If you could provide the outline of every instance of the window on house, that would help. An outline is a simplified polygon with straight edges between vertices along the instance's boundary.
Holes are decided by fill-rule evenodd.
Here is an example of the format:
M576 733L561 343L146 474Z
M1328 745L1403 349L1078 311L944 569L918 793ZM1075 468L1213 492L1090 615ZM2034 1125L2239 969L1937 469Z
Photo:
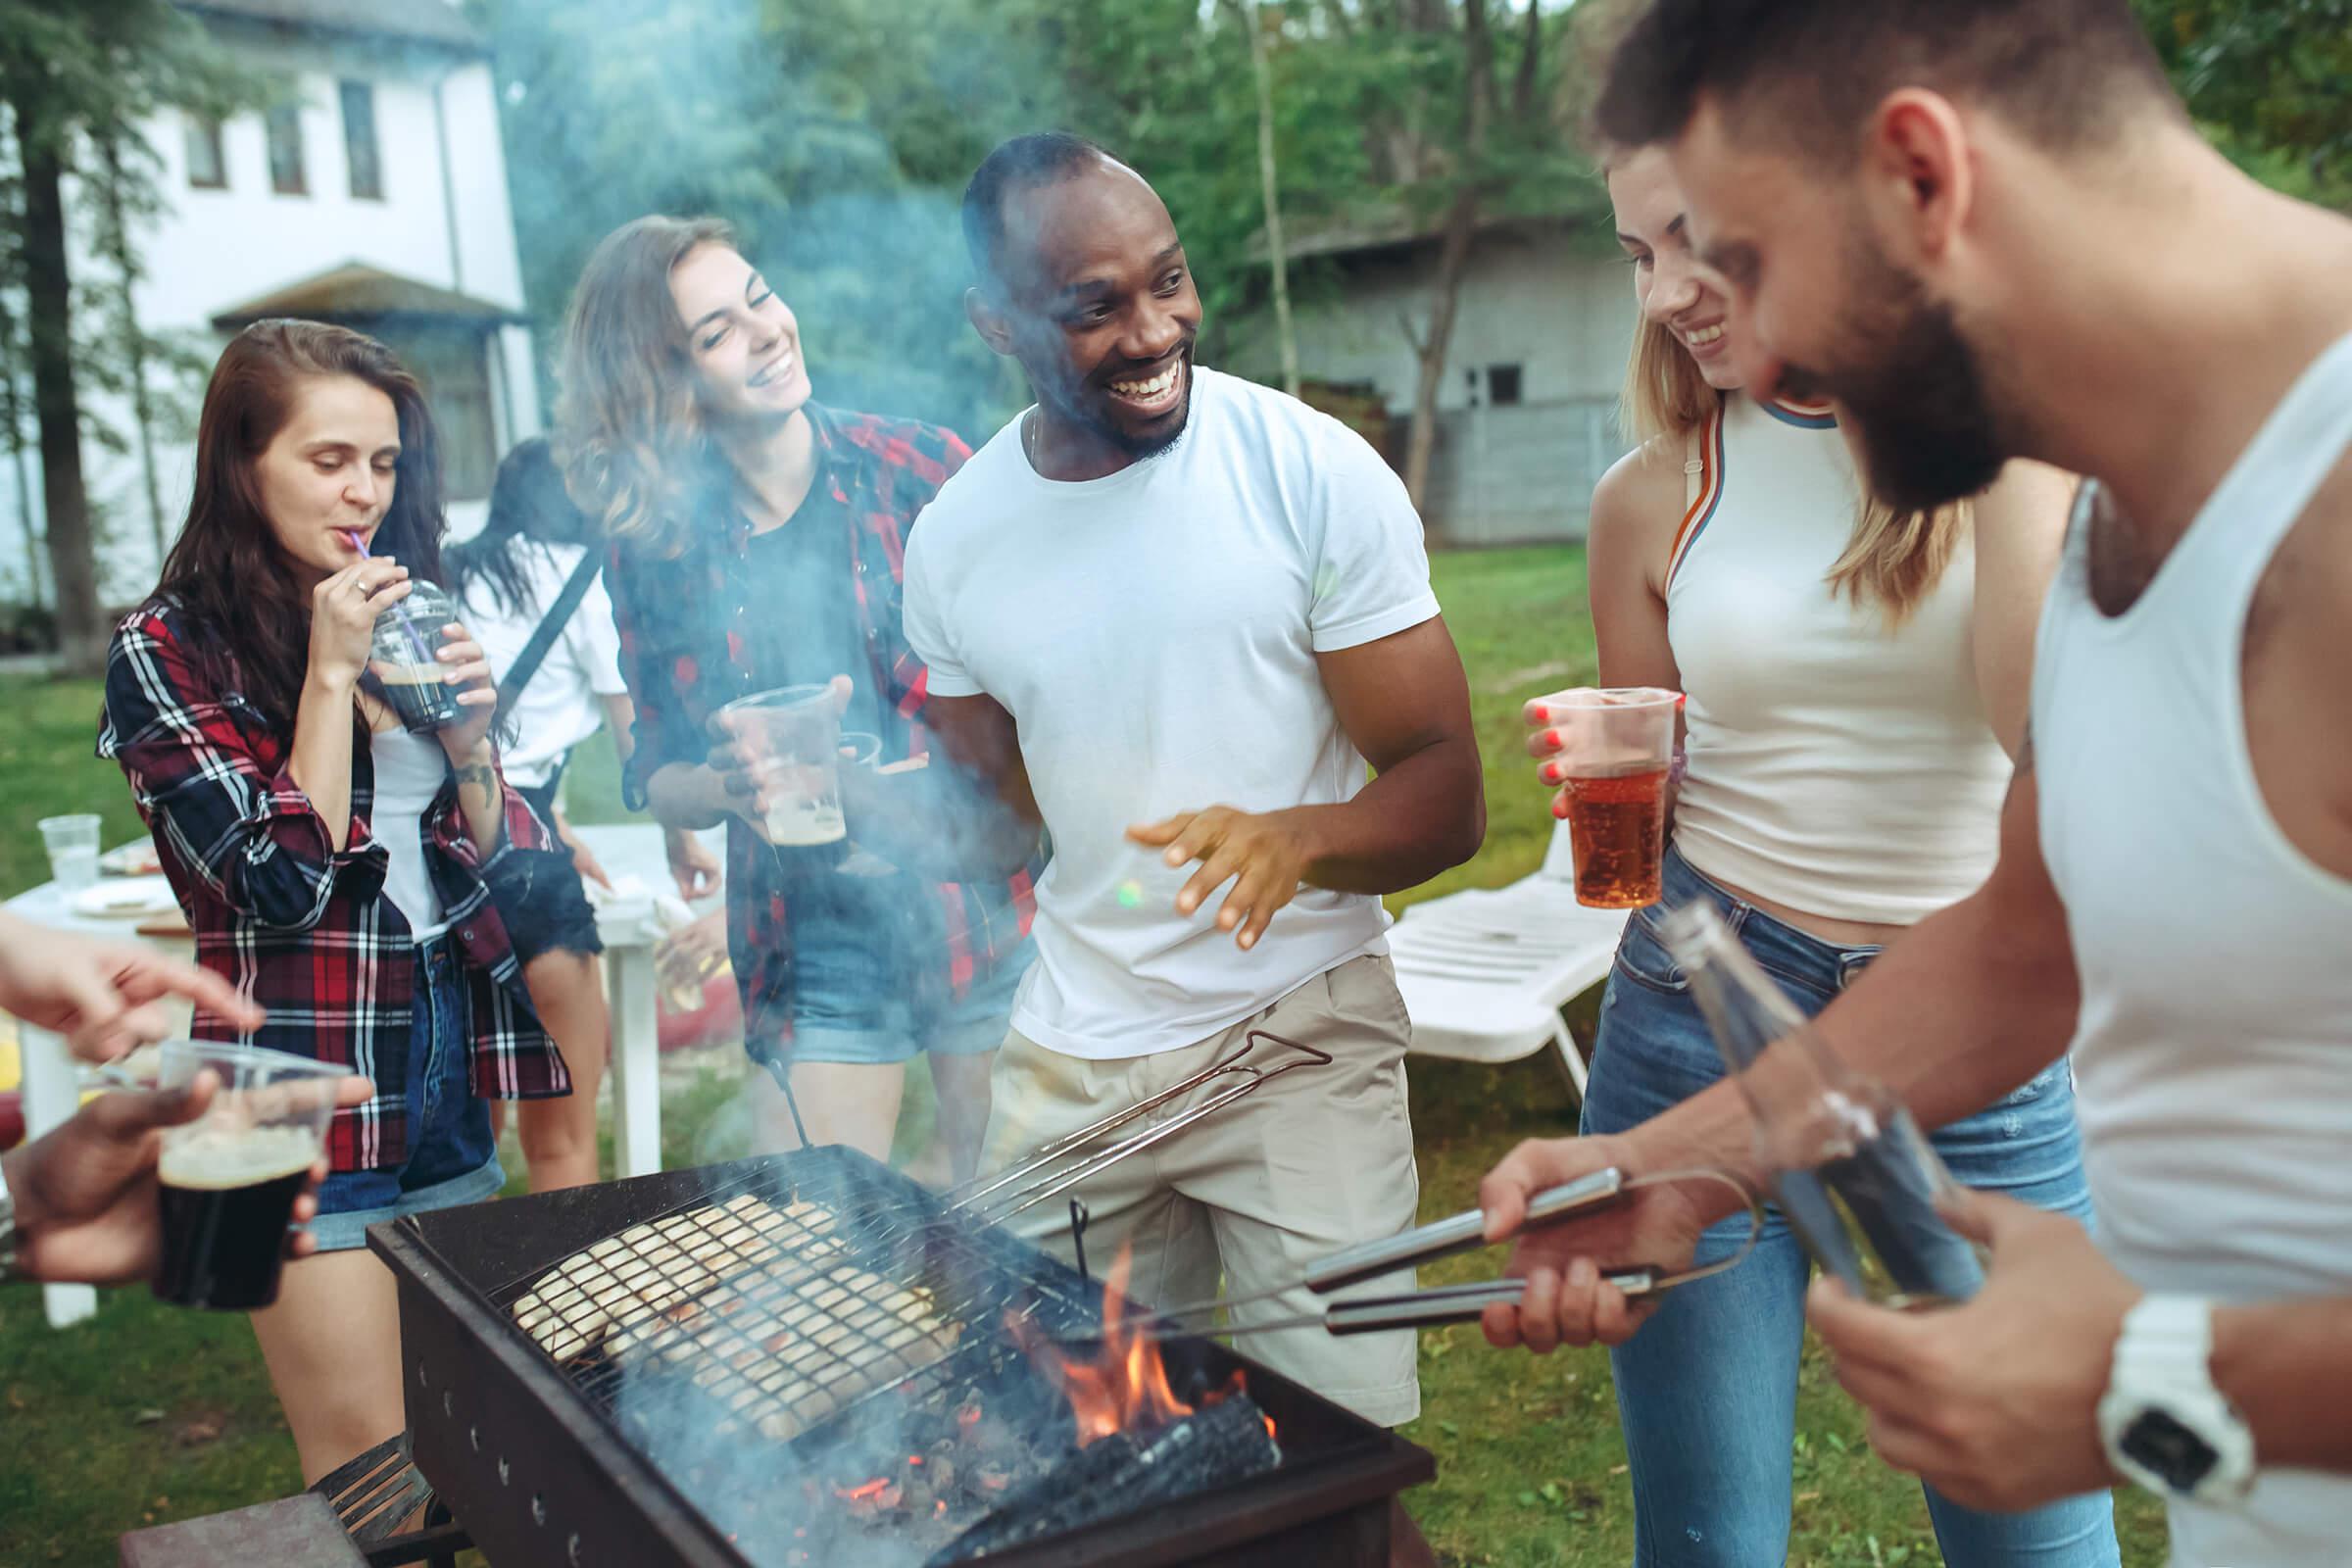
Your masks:
M220 189L226 186L225 165L222 148L220 122L217 120L190 114L183 117L183 131L189 185L194 188Z
M496 458L491 387L486 357L490 340L471 328L419 326L404 330L379 330L379 334L422 386L439 440L443 465L445 498L453 502L486 499L495 473Z
M384 195L372 86L369 82L347 80L338 84L348 165L350 195L356 199L381 200Z
M1496 407L1518 405L1522 400L1522 367L1516 364L1489 366L1486 370L1488 404Z
M287 103L268 109L265 118L266 138L272 190L277 194L307 195L307 179L299 103Z

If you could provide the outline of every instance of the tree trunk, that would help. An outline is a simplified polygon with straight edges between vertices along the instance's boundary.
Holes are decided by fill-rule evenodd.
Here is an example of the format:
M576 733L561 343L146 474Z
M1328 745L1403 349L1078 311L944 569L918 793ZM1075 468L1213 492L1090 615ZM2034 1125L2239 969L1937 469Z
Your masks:
M1435 445L1439 396L1447 368L1450 339L1478 219L1479 194L1474 184L1458 192L1446 215L1427 324L1416 344L1418 372L1414 407L1409 429L1404 480L1415 511L1424 511Z
M4 301L0 301L0 424L6 431L6 445L12 460L17 511L25 549L26 590L29 602L36 609L47 602L41 559L43 538L33 511L28 470L24 456L24 419L19 362L20 340Z
M117 301L125 347L135 433L152 542L158 571L167 552L167 529L154 443L155 408L148 380L148 341L137 316L134 288L140 273L130 237L122 182L125 176L119 146L109 140L101 150L106 174L99 193L106 206L109 241L107 258L114 268Z
M1256 98L1258 128L1258 158L1265 230L1271 270L1271 290L1284 390L1296 398L1300 392L1300 376L1287 277L1287 258L1278 196L1278 175L1270 68L1256 0L1238 0L1238 8L1248 39Z
M24 176L24 234L30 354L42 466L47 539L64 667L68 673L94 676L102 673L108 637L99 607L95 560L81 459L79 416L70 325L72 305L62 195L62 157L51 127L38 124L22 100L15 106Z
M1465 62L1464 84L1464 139L1454 173L1456 187L1446 214L1427 324L1416 343L1418 371L1415 401L1408 437L1404 482L1416 511L1425 509L1434 449L1440 391L1447 369L1450 340L1479 218L1486 174L1484 165L1489 128L1494 107L1494 47L1484 0L1467 0L1463 8Z

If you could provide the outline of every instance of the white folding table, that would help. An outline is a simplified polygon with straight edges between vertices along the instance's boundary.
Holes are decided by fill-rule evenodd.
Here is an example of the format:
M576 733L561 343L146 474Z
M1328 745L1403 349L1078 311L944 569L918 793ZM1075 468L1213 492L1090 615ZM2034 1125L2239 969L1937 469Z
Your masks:
M661 1169L658 1018L651 897L618 900L598 910L599 930L606 946L605 974L611 1011L616 1161L621 1175L644 1175ZM70 1118L80 1101L76 1068L61 1037L19 1019L24 1112L28 1140ZM660 828L649 822L574 828L615 881L631 875L656 892L671 885ZM36 924L99 937L144 942L182 958L193 956L191 939L135 936L133 919L85 916L73 910L68 893L51 881L5 902L9 911ZM45 1285L44 1307L51 1325L61 1327L87 1317L95 1311L95 1291L86 1285Z

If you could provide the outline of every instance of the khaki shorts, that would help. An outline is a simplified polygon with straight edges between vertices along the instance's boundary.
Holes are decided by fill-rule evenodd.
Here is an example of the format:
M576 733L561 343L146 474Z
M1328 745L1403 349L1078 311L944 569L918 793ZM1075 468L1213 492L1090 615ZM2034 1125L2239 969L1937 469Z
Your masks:
M1105 1272L1122 1244L1134 1248L1130 1293L1142 1302L1170 1306L1255 1293L1297 1277L1307 1265L1340 1248L1396 1234L1415 1223L1419 1196L1403 1060L1411 1029L1386 956L1364 956L1311 979L1261 1012L1199 1044L1140 1057L1101 1061L1062 1055L1012 1031L996 1061L982 1170L1001 1170L1042 1144L1160 1092L1242 1045L1250 1029L1266 1029L1333 1054L1332 1064L1301 1066L1009 1222L1015 1232L1070 1262L1068 1196L1081 1198L1090 1213L1085 1251L1092 1271ZM1338 1338L1310 1326L1237 1338L1243 1352L1377 1423L1397 1426L1420 1413L1415 1334L1405 1329ZM1231 1310L1240 1325L1318 1311L1327 1300L1301 1289ZM1357 1285L1338 1297L1412 1289L1407 1271ZM1156 1113L1175 1114L1236 1081L1221 1075ZM1269 1044L1249 1058L1276 1062L1289 1054Z

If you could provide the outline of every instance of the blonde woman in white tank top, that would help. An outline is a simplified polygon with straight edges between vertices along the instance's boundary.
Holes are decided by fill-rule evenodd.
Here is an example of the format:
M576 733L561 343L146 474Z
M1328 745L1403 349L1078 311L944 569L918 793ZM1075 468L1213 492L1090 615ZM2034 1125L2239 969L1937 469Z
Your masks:
M2068 485L2050 469L2012 471L1974 507L1924 518L1864 511L1854 466L1832 409L1751 399L1732 367L1729 304L1690 256L1680 192L1663 152L1615 159L1607 180L1642 318L1627 387L1628 422L1646 443L1608 471L1592 498L1589 573L1602 685L1659 685L1687 691L1687 749L1669 843L1665 906L1706 898L1807 1013L1817 1011L1909 924L1975 890L1995 860L1998 813L2027 702L2034 617L2059 549ZM1674 1294L1612 1357L1636 1497L1638 1564L1746 1568L1786 1559L1791 1509L1790 1457L1808 1260L1777 1215L1756 1254L1732 1273ZM1653 908L1632 916L1605 996L1583 1132L1622 1133L1716 1082L1721 1063L1683 977L1656 937ZM2063 1063L1936 1140L1961 1182L2086 1217L2070 1079ZM2017 1515L1979 1512L1928 1493L1943 1557L1954 1567L2089 1568L2119 1561L2108 1496L2097 1493ZM1700 1246L1701 1258L1727 1251L1735 1239L1721 1228ZM1530 749L1542 760L1553 751L1539 727Z

